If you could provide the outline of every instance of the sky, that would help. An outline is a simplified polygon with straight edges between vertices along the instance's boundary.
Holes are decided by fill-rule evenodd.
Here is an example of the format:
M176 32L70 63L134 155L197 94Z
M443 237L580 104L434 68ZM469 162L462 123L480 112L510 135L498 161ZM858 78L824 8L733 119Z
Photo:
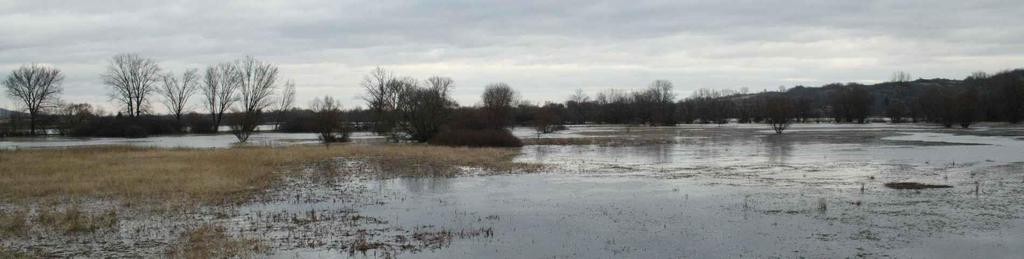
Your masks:
M671 80L680 99L698 88L769 90L798 85L816 86L833 82L879 82L888 80L894 71L906 71L916 78L962 78L975 71L995 72L1024 65L1024 5L1019 0L999 1L931 0L927 1L582 1L349 1L323 0L271 1L96 1L0 0L0 77L21 65L35 63L53 65L65 73L63 101L86 102L111 110L117 109L100 77L115 54L134 53L157 60L165 72L179 72L250 56L279 65L281 78L296 82L298 106L306 106L314 97L328 95L341 99L345 107L363 106L362 77L377 65L400 75L424 79L435 74L455 79L454 98L462 105L475 105L486 84L505 81L520 93L521 98L536 103L563 101L578 88L590 94L609 89L640 89L657 79ZM0 107L16 108L10 98L0 98ZM193 110L202 112L195 97Z

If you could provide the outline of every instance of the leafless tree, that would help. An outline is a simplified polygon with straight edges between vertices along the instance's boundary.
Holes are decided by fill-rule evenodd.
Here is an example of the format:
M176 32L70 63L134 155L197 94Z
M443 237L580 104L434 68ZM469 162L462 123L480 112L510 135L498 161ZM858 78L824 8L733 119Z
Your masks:
M325 96L322 98L315 98L309 107L314 112L314 121L317 132L321 141L326 145L335 142L348 142L350 131L344 120L340 102L329 96Z
M9 96L24 105L29 114L30 120L30 134L34 135L36 132L36 121L38 117L45 108L53 104L62 90L63 75L59 69L47 66L32 64L13 70L3 83Z
M189 100L198 88L200 78L197 69L188 69L177 78L173 73L168 73L163 76L163 86L157 92L164 97L163 103L174 117L176 121L180 123L188 107L187 104Z
M907 102L904 98L907 94L907 87L909 86L912 79L910 74L903 71L898 71L893 73L890 83L891 82L897 85L894 96L885 100L886 108L886 115L890 117L890 121L894 123L899 123L903 121L903 117L908 113L909 108Z
M61 135L73 135L75 130L79 128L95 115L94 111L92 106L86 103L66 103L62 102L57 106L58 124L57 129Z
M577 124L582 124L586 123L587 119L587 107L590 106L590 97L580 89L576 89L573 95L572 94L566 102L566 106L569 112L569 120Z
M398 96L388 84L395 81L395 76L390 72L378 66L365 76L361 85L366 91L366 95L364 99L367 103L369 109L374 117L374 132L380 135L389 134L394 127L393 123L393 115L396 105L394 96Z
M294 105L296 91L294 82L292 80L288 80L283 87L279 102L277 108L278 108L275 128L280 128L280 123L284 118L285 113L292 109L293 103Z
M222 63L217 65L208 67L205 72L201 88L201 92L205 100L205 105L211 116L213 123L213 132L217 132L219 127L222 123L224 115L238 99L236 95L237 90L240 84L240 78L237 67L231 63Z
M273 104L272 96L277 88L277 83L278 69L275 65L257 60L250 56L236 62L236 64L240 78L238 91L239 103L242 106L240 118L233 127L232 131L240 142L244 143L255 130L259 123L262 112Z
M149 95L157 90L157 85L161 78L160 69L156 61L147 58L143 58L136 54L121 54L113 56L107 70L102 76L104 83L112 88L111 98L123 105L129 117L137 117L143 115L147 105Z
M893 73L891 80L891 82L900 83L900 86L904 86L904 84L911 81L912 79L910 74L906 72L902 71L897 71Z
M793 103L789 98L781 94L768 97L765 103L766 121L775 132L777 134L781 134L789 126L796 115Z
M981 80L988 79L991 77L987 72L981 71L975 71L977 72L973 72L968 78L968 80Z
M425 80L423 87L412 85L406 87L400 96L400 103L399 108L402 115L400 124L403 131L410 138L415 141L422 142L426 142L440 132L442 126L447 120L456 103L450 98L449 93L455 82L451 78L434 76Z
M494 128L506 128L510 126L512 119L512 111L513 105L517 100L517 94L508 84L499 82L486 86L485 90L482 96L484 110L488 115L489 125Z
M668 80L657 80L653 82L645 93L650 102L651 102L647 108L651 111L648 122L652 124L669 125L675 125L675 107L674 105L676 97L672 90L674 85Z
M544 133L552 133L557 129L556 126L559 125L561 119L559 117L558 113L555 109L553 105L547 104L537 109L533 119L533 126L538 135Z

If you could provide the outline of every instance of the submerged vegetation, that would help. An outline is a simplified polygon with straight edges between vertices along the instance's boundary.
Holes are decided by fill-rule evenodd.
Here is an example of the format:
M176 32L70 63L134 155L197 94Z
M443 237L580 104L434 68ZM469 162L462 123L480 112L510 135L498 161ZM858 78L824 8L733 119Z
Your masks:
M207 225L203 225L188 230L180 235L169 250L167 251L167 255L172 258L247 258L266 251L268 248L258 240L233 237L229 235L224 227L220 226Z

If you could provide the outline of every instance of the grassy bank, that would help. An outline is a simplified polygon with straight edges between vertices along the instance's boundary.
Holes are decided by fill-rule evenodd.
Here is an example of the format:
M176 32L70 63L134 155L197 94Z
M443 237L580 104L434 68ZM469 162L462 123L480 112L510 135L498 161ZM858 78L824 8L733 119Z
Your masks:
M96 198L128 202L158 201L163 202L195 202L207 204L228 203L244 201L252 194L272 186L286 172L300 168L307 163L341 157L367 160L388 172L452 172L455 167L462 166L478 167L495 171L509 171L531 167L510 161L518 149L441 147L421 145L370 145L348 144L344 145L320 146L261 147L218 149L169 149L118 147L98 147L5 151L0 151L0 202L10 203L41 202L69 199ZM431 170L406 170L411 168L431 168Z

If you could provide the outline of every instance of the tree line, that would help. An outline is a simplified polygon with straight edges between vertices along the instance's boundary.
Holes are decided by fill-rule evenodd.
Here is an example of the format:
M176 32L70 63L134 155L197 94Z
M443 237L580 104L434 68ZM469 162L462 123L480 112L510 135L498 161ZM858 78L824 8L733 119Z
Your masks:
M519 110L537 110L542 108L554 110L566 123L577 124L591 123L604 124L667 125L698 123L714 124L737 123L765 123L780 132L791 123L804 122L867 123L874 119L892 123L913 122L927 122L949 127L957 126L965 128L978 121L1018 123L1024 115L1024 70L1009 70L990 75L981 72L975 73L962 80L936 79L920 79L911 81L905 72L897 72L890 81L872 85L853 83L835 83L817 87L798 87L753 93L743 89L739 90L702 88L695 91L689 96L673 102L671 82L656 80L647 89L638 91L608 90L599 92L593 98L579 89L563 103L548 103L542 106L520 105ZM517 123L529 123L534 118L518 117Z
M163 70L155 60L134 54L118 54L111 58L105 72L100 75L103 84L107 86L109 98L119 106L116 115L108 115L89 104L81 103L68 103L61 100L63 73L57 68L35 64L21 66L10 73L2 83L9 96L23 107L28 116L28 136L39 133L38 123L47 122L50 129L58 129L60 134L84 136L142 137L151 134L167 134L188 132L201 133L216 133L224 123L226 114L232 114L231 132L244 143L264 118L264 112L270 111L274 105L283 109L294 101L294 86L290 81L285 83L282 94L283 100L274 100L280 87L279 71L276 65L249 57L209 66L201 72L197 69L187 69L179 74ZM187 116L189 103L198 94L209 117L201 121L195 116ZM169 120L152 113L154 99L165 106L173 119ZM18 133L18 123L22 119L16 113L5 126L6 134ZM191 124L185 119L193 119Z
M610 89L591 96L579 89L563 102L536 104L523 100L510 85L498 82L487 85L478 106L461 106L450 97L455 81L449 77L434 76L421 80L377 68L365 75L361 83L366 108L343 109L339 100L330 96L317 97L307 108L295 107L295 82L281 79L276 65L249 57L176 73L162 70L156 61L133 54L120 54L111 58L107 69L100 77L119 109L115 114L108 114L88 104L61 102L63 75L59 69L35 64L22 66L11 72L2 83L8 95L18 103L24 113L16 113L2 128L2 134L37 134L40 128L56 129L60 135L87 136L142 137L151 134L216 133L225 125L243 143L262 124L272 122L275 130L290 132L317 132L325 142L346 141L351 131L359 130L371 131L393 141L410 141L449 145L514 146L522 144L508 130L514 126L531 126L539 133L553 132L568 124L622 124L664 126L694 123L764 123L779 134L794 122L867 123L881 118L890 123L927 122L966 128L977 121L1000 121L1018 123L1024 115L1024 70L1008 70L991 75L977 72L962 80L936 79L911 80L909 74L897 71L890 81L877 84L835 83L817 87L799 87L751 93L747 90L699 89L687 97L677 98L672 82L657 79L641 90ZM163 104L170 113L165 115L153 114L152 104L156 102ZM201 102L201 111L190 111L190 102Z

